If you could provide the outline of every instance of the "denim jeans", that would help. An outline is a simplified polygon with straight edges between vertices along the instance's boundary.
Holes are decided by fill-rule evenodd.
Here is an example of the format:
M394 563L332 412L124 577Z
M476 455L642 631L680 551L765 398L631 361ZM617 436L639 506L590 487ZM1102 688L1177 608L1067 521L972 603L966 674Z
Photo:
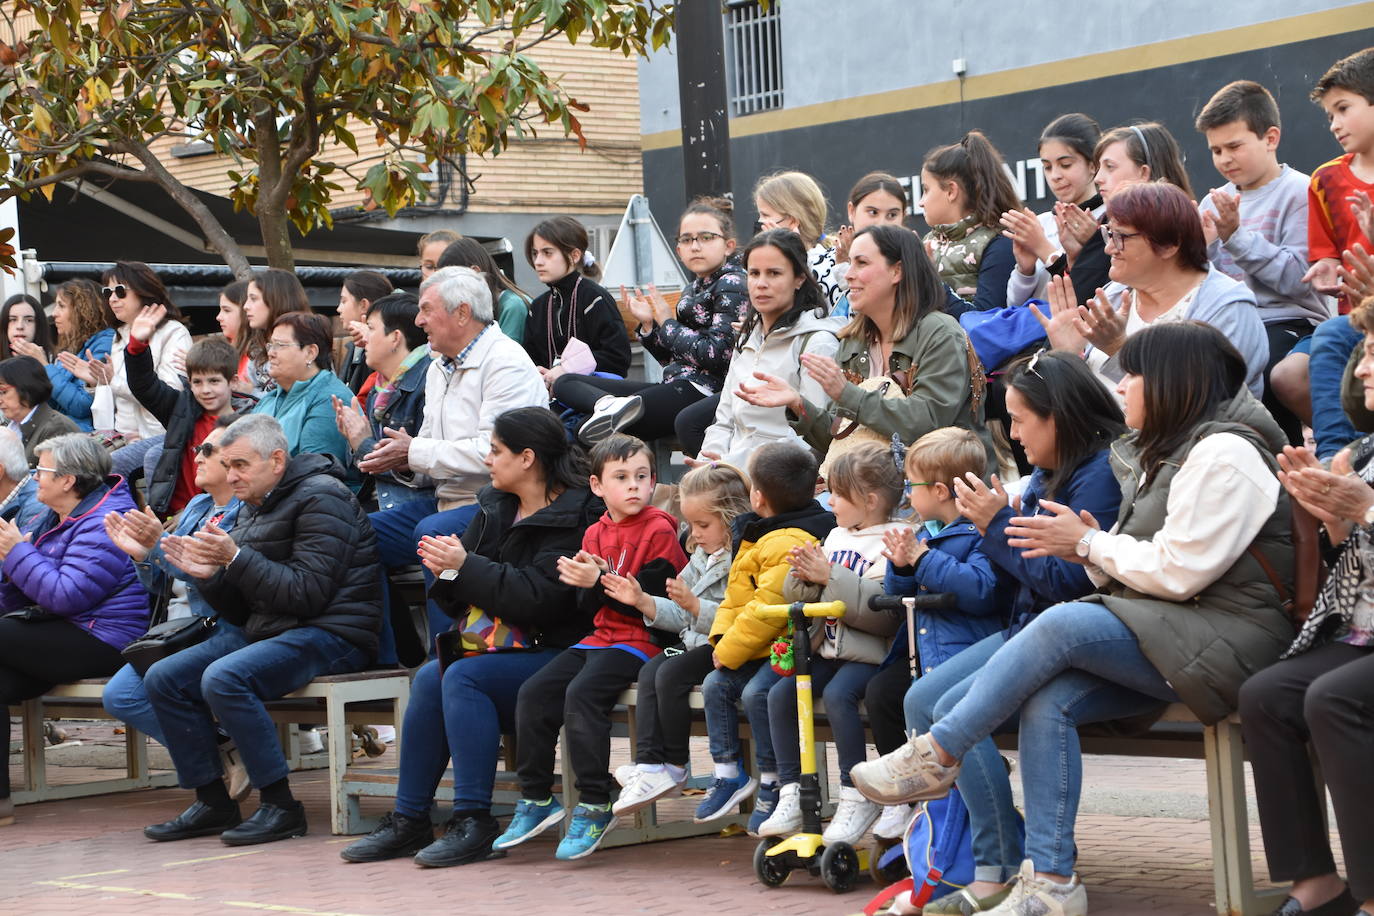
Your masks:
M131 482L141 475L151 481L151 474L147 472L150 464L154 467L163 450L165 435L159 435L138 439L118 449L111 453L112 472L124 477Z
M358 671L368 663L368 653L339 636L317 627L303 626L253 643L238 629L218 628L202 643L153 664L143 680L182 788L199 788L222 777L216 724L236 742L253 787L262 788L287 777L289 771L274 725L263 704L302 687L318 676Z
M878 665L816 657L811 662L813 702L817 695L823 697L827 716L833 734L839 763L841 786L853 786L848 771L866 758L867 740L859 709L868 682L878 670ZM768 693L768 715L770 739L778 766L779 782L784 785L799 782L801 773L796 677L782 677L773 684Z
M477 504L444 511L436 511L437 505L432 496L410 500L392 509L369 514L369 519L376 534L379 556L382 566L383 619L389 624L391 617L389 586L386 576L388 569L419 565L417 554L419 540L426 535L451 534L461 536L478 510ZM428 637L425 641L428 657L436 658L434 640L437 634L450 628L453 621L432 601L427 601ZM378 663L387 664L396 660L395 636L389 625L383 627L378 655ZM434 581L433 574L422 566L426 592Z
M402 733L396 811L411 817L426 817L445 768L453 761L454 811L481 812L490 811L501 734L514 732L516 700L520 685L559 653L555 649L530 652L497 653L458 660L440 674L438 661L431 661L420 667L413 681Z
M1363 335L1352 326L1347 316L1338 316L1322 322L1314 331L1309 358L1309 384L1312 404L1313 430L1318 458L1330 459L1342 448L1359 438L1360 434L1352 425L1341 404L1341 384L1345 368L1352 351L1363 340Z
M1077 725L1143 714L1179 697L1141 651L1134 633L1106 607L1096 602L1068 602L1046 610L1000 647L978 674L966 695L930 728L931 735L948 753L961 760L1019 710L1019 749L1026 814L1026 855L1039 871L1068 876L1074 868L1073 831L1081 788L1081 755Z
M754 742L756 762L759 772L776 772L777 764L768 728L768 692L780 678L771 668L765 658L744 663L738 669L720 668L710 673L702 683L703 699L707 724L709 749L714 763L740 763L740 749L737 705L742 699Z
M1009 775L994 742L989 737L979 741L964 755L957 785L969 811L975 867L975 880L1004 883L1014 875L1025 856L1019 816L1015 810ZM1006 640L1000 631L983 639L953 656L912 682L905 695L904 708L907 730L919 734L930 731L932 724L947 714L970 689L978 673ZM1014 730L1016 716L1014 712L1009 720L998 727L997 732Z

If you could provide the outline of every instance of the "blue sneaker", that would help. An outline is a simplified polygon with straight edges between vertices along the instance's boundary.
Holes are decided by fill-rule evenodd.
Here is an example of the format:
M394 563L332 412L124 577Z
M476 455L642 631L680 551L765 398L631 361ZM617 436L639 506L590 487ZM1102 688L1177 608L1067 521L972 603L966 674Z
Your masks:
M754 808L747 825L747 832L749 836L760 837L759 829L775 810L780 797L780 783L775 783L761 785L754 800Z
M574 810L567 833L559 844L556 853L556 858L562 860L575 860L589 855L597 849L607 834L618 823L618 818L608 809L595 809L579 804Z
M717 777L696 810L694 818L694 823L705 823L727 815L741 802L752 794L758 786L758 781L741 771L736 777L730 779Z
M493 842L494 849L507 849L520 844L562 821L567 813L564 807L555 799L551 797L543 802L536 802L525 799L518 800L509 828Z

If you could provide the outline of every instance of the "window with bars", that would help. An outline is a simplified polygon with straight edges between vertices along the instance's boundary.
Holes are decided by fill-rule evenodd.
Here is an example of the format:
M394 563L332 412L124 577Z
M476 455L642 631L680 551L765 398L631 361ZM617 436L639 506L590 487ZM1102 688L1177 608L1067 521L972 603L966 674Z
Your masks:
M731 113L738 116L779 108L783 106L783 83L779 9L781 0L772 0L765 9L757 0L732 0L727 5L726 28L726 49Z

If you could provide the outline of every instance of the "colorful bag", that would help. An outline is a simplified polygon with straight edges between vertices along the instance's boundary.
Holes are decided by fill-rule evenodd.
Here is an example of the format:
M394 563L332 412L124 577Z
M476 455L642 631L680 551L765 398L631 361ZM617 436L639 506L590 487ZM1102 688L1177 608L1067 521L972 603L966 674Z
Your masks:
M474 606L469 606L466 612L450 630L441 633L435 638L441 669L458 659L491 653L526 650L533 647L533 643L521 629L505 623L499 616L492 615Z

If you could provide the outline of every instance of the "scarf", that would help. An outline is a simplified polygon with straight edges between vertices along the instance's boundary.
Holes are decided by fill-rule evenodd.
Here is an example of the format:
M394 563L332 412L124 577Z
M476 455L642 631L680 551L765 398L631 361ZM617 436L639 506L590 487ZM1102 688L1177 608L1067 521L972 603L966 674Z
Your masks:
M385 411L387 406L394 396L398 382L415 364L429 356L429 349L427 344L423 344L411 351L402 361L393 375L388 379L384 381L379 378L373 389L373 412L374 418Z

